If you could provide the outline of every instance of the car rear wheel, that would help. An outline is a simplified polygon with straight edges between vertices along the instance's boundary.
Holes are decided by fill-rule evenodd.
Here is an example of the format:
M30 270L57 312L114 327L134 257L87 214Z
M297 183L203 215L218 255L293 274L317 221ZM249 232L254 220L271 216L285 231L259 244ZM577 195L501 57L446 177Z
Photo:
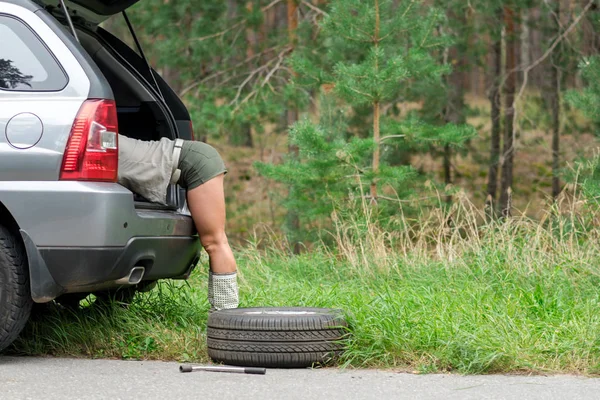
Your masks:
M260 367L285 368L299 368L308 367L318 364L325 364L339 357L345 347L344 340L347 334L347 323L343 317L341 310L314 308L287 307L285 308L243 308L215 311L209 315L207 326L207 344L209 356L215 361L233 365Z
M0 226L0 352L15 340L25 325L30 315L32 304L29 281L29 276L26 253L22 244L7 228Z

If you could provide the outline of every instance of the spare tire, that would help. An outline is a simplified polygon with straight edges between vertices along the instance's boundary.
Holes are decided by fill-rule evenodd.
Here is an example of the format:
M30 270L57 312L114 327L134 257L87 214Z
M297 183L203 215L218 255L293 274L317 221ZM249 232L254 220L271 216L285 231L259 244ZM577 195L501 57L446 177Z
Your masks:
M342 314L341 310L333 309L289 307L287 308L239 308L212 312L209 316L207 326L207 340L208 354L214 361L232 365L280 368L302 368L320 364L325 364L339 357L344 349L344 339L347 334L347 323Z

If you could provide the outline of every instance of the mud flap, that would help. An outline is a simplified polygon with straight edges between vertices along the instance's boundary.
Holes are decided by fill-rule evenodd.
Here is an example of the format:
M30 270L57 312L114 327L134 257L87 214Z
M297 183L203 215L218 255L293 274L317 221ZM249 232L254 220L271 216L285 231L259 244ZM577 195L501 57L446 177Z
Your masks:
M19 230L23 240L27 255L30 275L30 279L31 295L34 302L39 303L48 303L66 291L59 285L58 285L50 273L36 245L24 230Z

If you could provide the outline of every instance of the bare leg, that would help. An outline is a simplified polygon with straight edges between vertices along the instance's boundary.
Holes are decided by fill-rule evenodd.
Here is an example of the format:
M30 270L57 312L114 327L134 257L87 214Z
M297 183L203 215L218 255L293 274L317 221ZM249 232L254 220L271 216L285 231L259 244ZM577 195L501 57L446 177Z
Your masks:
M208 254L211 271L216 274L226 274L236 272L237 268L236 262L228 241L225 231L226 212L224 190L223 185L224 173L189 191L187 195L188 201L188 206L199 234L202 245Z

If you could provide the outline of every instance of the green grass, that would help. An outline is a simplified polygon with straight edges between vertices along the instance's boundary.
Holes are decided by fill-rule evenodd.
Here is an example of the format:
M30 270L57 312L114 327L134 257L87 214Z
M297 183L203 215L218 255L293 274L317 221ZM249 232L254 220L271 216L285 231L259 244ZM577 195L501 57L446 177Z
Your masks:
M519 372L579 373L595 374L600 372L600 241L597 229L583 230L571 213L569 218L553 224L520 218L506 223L475 224L467 207L456 206L451 212L454 217L452 228L431 221L421 221L419 231L384 233L371 226L348 225L334 233L338 246L334 251L318 247L296 257L276 248L258 250L252 246L238 250L242 306L309 306L342 308L346 313L352 334L348 350L339 364L360 367L391 367L420 372L456 371L464 373ZM75 312L52 306L32 321L10 351L17 354L157 359L206 362L205 329L208 306L206 299L206 264L202 264L187 283L165 282L148 294L140 294L128 309L115 307L107 311L91 307ZM352 231L363 233L350 240Z

